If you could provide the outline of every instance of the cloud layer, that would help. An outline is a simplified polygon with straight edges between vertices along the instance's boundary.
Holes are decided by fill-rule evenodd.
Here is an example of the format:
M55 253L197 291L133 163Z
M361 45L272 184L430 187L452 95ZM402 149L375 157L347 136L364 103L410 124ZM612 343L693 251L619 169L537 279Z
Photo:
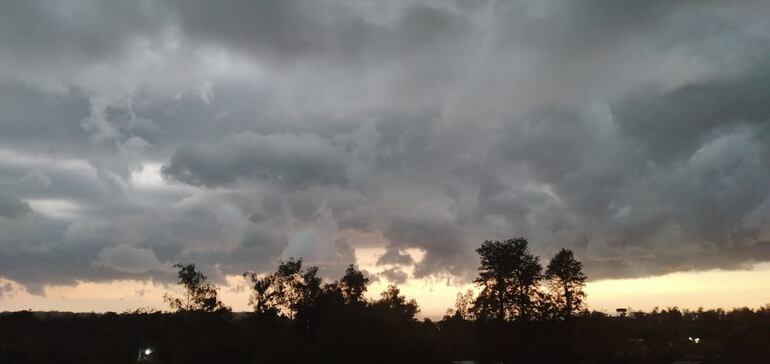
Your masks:
M270 270L278 259L299 255L334 276L353 260L355 248L385 245L386 253L379 261L391 281L446 275L466 282L478 264L474 250L483 240L527 236L535 252L547 257L563 246L576 250L592 278L631 277L710 268L740 269L770 258L770 62L770 24L765 1L725 5L720 2L518 1L439 2L299 1L143 1L133 2L77 0L65 4L56 1L8 2L0 5L0 42L7 51L0 61L0 277L17 281L36 293L43 285L131 278L171 281L170 264L195 261L216 279L248 270ZM422 251L420 260L404 253L406 248Z

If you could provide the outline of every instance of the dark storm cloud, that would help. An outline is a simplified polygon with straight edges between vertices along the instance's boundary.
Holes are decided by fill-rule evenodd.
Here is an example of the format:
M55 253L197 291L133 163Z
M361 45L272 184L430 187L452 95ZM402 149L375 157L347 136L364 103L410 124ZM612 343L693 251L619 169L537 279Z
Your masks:
M386 252L378 264L414 267L413 277L448 274L467 279L477 265L474 250L483 240L527 236L535 253L547 256L563 246L575 249L593 278L638 276L710 268L740 269L768 259L770 187L770 71L770 23L766 20L767 3L582 1L379 2L357 1L152 1L126 2L78 0L71 2L3 2L0 9L0 81L0 274L39 292L44 285L140 277L173 282L170 264L195 261L215 279L247 270L267 270L290 255L302 255L335 277L355 258L354 249L375 243L350 236L383 236ZM402 281L411 275L389 266L388 280ZM403 251L411 247L424 253L416 263Z
M385 237L391 241L392 246L407 248L418 248L426 251L423 259L416 265L414 274L417 278L436 273L446 273L461 275L474 267L475 265L470 247L465 241L460 230L450 222L434 221L418 218L396 218L384 233Z
M421 52L424 47L446 47L467 36L467 21L449 9L418 4L411 6L407 4L388 6L366 2L321 2L305 0L293 0L285 1L273 0L256 2L243 0L228 0L213 6L207 1L191 1L172 1L170 5L185 35L216 47L225 47L252 54L266 60L284 62L319 57L337 62L356 63L373 57L390 59L414 52ZM378 18L382 15L396 20L392 22Z
M738 270L749 269L752 264L770 260L770 241L752 241L745 245L740 245L732 247L719 247L705 252L695 253L670 254L664 253L654 255L608 259L590 259L585 262L587 274L607 278L622 278L658 275L682 271L694 271L718 268L726 270Z
M254 178L261 179L291 188L303 188L314 184L327 185L333 184L344 185L346 180L346 156L343 150L312 134L294 135L290 134L264 135L249 133L241 133L227 138L215 146L200 146L182 147L174 155L168 165L164 166L163 175L190 184L210 187L233 184L240 178Z
M383 255L378 258L377 264L382 265L386 264L403 265L409 265L414 264L413 258L408 254L402 253L398 248L389 247Z
M24 250L15 250L5 251L0 254L0 262L2 266L2 275L25 285L27 290L40 295L45 284L56 284L71 285L76 283L78 279L93 281L108 281L114 279L126 278L147 279L154 277L171 278L171 274L158 272L138 272L122 270L107 269L91 263L98 258L95 254L65 247L35 252Z
M120 55L127 43L137 37L154 35L163 25L161 14L147 3L127 3L119 1L103 1L80 0L67 4L52 1L5 2L1 5L0 20L0 42L14 47L14 52L8 55L13 60L24 63L29 62L45 67L47 63L63 61L90 63L113 60ZM54 54L62 55L64 59L52 60L46 57Z
M387 280L395 284L402 284L406 282L408 275L404 272L398 268L390 268L383 270L380 274Z
M578 2L555 0L548 0L539 2L498 2L502 18L512 18L521 21L504 22L500 25L507 28L501 40L540 49L545 47L555 51L569 53L573 55L602 51L608 44L644 34L665 22L670 14L682 5L678 3L658 0L644 2L601 0L591 0Z
M770 111L770 94L766 85L770 82L770 69L767 64L760 64L755 67L736 76L695 83L665 93L653 91L640 91L617 103L612 110L623 133L643 147L646 155L654 162L668 163L691 155L708 140L732 127L743 124L749 127L766 128Z
M288 244L288 237L283 234L268 227L256 225L252 227L246 232L240 245L231 254L231 256L223 260L227 262L224 269L227 273L236 275L249 270L265 271L272 270L275 261ZM220 262L219 258L209 262L212 264L216 264Z
M27 202L8 196L0 194L0 217L11 219L24 216L32 213L32 210Z
M182 27L186 35L203 40L217 47L232 47L254 53L268 58L299 57L313 53L355 52L366 43L371 25L346 13L351 10L334 2L328 7L314 1L276 1L272 0L258 2L238 0L221 2L215 6L205 1L173 1L172 6L176 11Z
M770 93L758 90L764 74L752 70L749 74L691 84L666 92L650 91L634 94L615 103L603 116L566 109L548 109L526 116L523 121L511 124L497 147L504 163L523 166L536 180L550 186L564 208L555 210L557 224L547 227L551 232L562 231L593 236L592 244L606 244L604 253L624 255L634 251L648 258L639 260L592 261L589 265L618 265L615 274L635 274L726 265L735 268L749 257L734 252L736 244L751 244L765 234L753 218L767 201L770 173L766 167L770 161L768 131L770 127L766 106ZM546 203L548 195L517 191L494 177L481 181L477 213L481 216L499 216L512 226L530 230L534 224L526 219L538 205ZM602 127L602 120L612 122L612 127ZM600 276L608 273L598 268ZM721 259L708 259L712 255Z

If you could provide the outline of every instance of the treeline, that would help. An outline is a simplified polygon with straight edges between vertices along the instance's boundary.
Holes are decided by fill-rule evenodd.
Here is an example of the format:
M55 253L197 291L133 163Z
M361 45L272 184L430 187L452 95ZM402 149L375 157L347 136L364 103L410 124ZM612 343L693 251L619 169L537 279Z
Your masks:
M538 257L529 252L527 239L518 238L502 241L485 241L477 251L481 259L478 278L474 282L482 289L477 297L472 290L458 294L454 309L448 310L448 316L456 316L465 320L488 321L570 320L574 315L584 309L585 294L583 288L587 278L582 271L582 263L576 260L572 251L565 249L560 250L543 269ZM326 283L318 276L318 266L304 268L302 259L291 258L281 262L274 273L262 275L248 271L242 275L251 282L251 294L249 302L256 314L277 316L294 320L311 332L330 312L346 312L352 310L373 310L398 319L413 320L420 309L414 300L406 300L395 285L388 287L379 300L367 301L364 297L369 279L351 263L340 280ZM164 299L176 312L198 312L227 313L231 310L218 299L216 287L207 281L207 277L196 269L194 264L177 264L179 283L185 290L184 296L179 298L166 295Z
M267 274L244 273L251 287L250 303L253 313L234 313L220 301L216 287L193 264L177 265L182 297L164 296L174 313L145 310L116 314L39 314L23 312L0 314L0 363L447 363L466 360L486 363L661 363L688 360L715 363L760 363L770 356L770 309L756 309L681 311L675 308L648 312L631 312L623 318L586 310L582 265L569 250L562 249L544 265L530 252L525 238L501 241L486 241L477 249L481 262L476 280L478 291L459 292L455 306L438 322L416 319L420 309L416 302L403 296L396 286L390 286L376 299L365 299L369 279L351 264L339 280L325 283L319 276L317 267L304 267L301 258L280 262L275 272Z

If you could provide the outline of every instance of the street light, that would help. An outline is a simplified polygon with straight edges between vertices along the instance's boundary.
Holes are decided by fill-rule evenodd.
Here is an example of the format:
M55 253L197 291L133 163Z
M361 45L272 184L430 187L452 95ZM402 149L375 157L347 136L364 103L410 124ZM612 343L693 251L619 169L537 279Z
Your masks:
M138 354L137 363L143 363L147 362L151 360L150 356L154 351L149 347L145 348L140 348Z

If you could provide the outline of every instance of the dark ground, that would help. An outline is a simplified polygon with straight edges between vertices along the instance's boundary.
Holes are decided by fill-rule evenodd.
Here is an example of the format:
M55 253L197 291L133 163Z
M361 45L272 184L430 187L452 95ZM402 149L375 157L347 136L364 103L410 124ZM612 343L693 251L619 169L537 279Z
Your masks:
M750 310L681 312L675 309L645 313L632 313L626 318L610 317L597 313L585 313L570 322L473 322L454 317L437 322L396 319L364 309L344 315L327 315L314 323L313 327L273 315L180 313L86 314L17 312L0 314L0 363L136 363L141 349L151 347L153 352L145 362L172 363L447 363L453 360L470 360L512 363L670 363L682 360L709 363L770 363L770 309Z

